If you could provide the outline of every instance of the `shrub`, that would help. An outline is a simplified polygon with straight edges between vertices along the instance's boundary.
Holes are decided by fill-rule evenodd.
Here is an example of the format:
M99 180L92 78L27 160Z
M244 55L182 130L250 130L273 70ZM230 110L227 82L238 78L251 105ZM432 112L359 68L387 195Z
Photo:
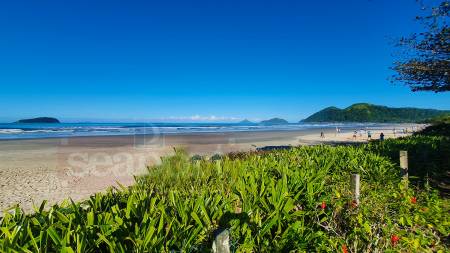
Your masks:
M136 178L136 184L130 187L111 188L107 193L97 194L82 203L64 203L45 210L45 202L32 214L26 215L17 207L6 213L0 222L0 252L163 252L176 251L199 252L210 251L214 232L219 228L228 228L231 233L232 250L238 252L335 251L393 251L418 252L448 250L445 240L450 232L449 208L448 201L439 197L430 187L420 190L399 179L397 165L388 158L378 154L390 153L389 148L404 147L401 139L398 144L388 142L359 147L335 147L325 146L303 147L253 154L232 160L226 156L220 160L191 162L188 155L181 150L176 150L175 156L164 158L161 165L150 168L147 175ZM360 205L356 207L352 202L349 179L351 173L360 173L362 182ZM415 139L418 143L426 139Z

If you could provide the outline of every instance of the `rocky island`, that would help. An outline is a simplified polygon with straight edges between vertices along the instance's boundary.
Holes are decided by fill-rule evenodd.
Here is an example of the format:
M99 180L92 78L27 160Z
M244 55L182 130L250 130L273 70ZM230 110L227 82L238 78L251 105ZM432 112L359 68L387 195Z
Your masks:
M58 119L50 117L36 117L38 118L26 119L22 119L15 122L16 123L61 123Z
M289 124L289 122L284 119L278 118L271 118L273 119L265 120L261 121L260 124L263 125L282 125Z
M243 125L241 124L247 125L251 125L255 124L255 123L248 120L249 119L245 119L239 122L239 124L240 124Z

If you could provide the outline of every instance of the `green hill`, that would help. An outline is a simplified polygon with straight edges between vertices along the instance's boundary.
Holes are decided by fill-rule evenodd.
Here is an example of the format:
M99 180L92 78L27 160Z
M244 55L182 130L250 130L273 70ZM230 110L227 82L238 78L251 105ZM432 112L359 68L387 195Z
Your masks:
M444 115L450 115L450 111L437 110L433 109L405 108L393 108L385 106L374 105L365 103L358 103L344 109L342 109L335 107L328 107L316 113L301 121L302 122L380 122L417 122Z
M273 119L265 120L261 121L260 124L265 125L282 125L289 124L288 121L285 120L280 118L271 118Z

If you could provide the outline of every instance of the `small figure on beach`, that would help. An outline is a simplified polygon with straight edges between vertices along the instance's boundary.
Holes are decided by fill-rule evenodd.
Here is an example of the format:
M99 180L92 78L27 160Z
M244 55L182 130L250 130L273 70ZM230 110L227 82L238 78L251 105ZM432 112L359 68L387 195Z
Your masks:
M380 141L383 141L384 139L384 134L382 131L380 134Z
M372 134L371 131L367 131L368 139L369 140L373 139L372 138Z
M357 131L355 130L353 134L353 139L356 140L357 136Z
M325 138L323 130L320 134L321 139L322 138Z

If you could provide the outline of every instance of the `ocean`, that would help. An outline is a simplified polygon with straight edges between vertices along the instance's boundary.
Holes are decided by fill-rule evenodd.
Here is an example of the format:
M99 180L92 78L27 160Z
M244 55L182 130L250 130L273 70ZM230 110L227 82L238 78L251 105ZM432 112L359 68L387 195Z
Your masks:
M235 132L250 131L286 131L316 129L328 129L338 127L344 129L361 129L366 127L375 128L382 128L384 124L367 124L356 123L334 124L313 124L295 123L283 125L273 125L269 126L254 124L248 125L236 123L70 123L48 124L40 124L0 123L0 140L9 139L28 139L43 138L66 137L99 136L106 136L129 135L162 134L205 133Z

